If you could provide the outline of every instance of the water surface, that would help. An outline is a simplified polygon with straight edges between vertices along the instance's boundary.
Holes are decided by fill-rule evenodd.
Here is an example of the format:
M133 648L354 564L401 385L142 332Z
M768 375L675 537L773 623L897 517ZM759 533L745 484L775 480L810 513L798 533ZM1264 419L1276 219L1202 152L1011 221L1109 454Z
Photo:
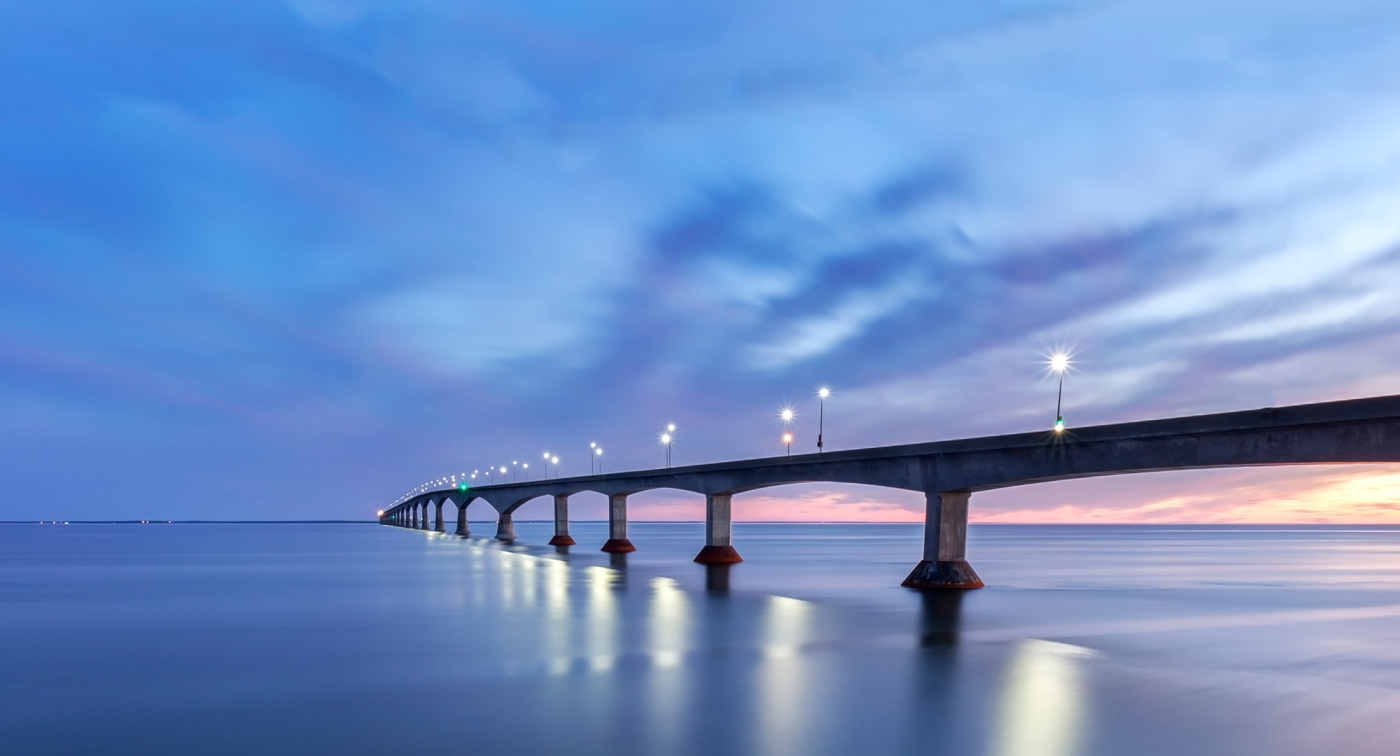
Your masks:
M5 753L202 754L410 753L729 754L1394 754L1400 734L1400 529L1374 527L1140 527L972 526L969 558L990 587L969 593L920 594L897 587L919 554L920 527L897 525L735 525L736 545L747 561L725 572L690 563L703 540L701 524L632 524L637 553L618 558L598 553L607 525L576 523L578 546L563 553L547 546L551 525L519 522L517 545L369 525L323 524L0 525L0 739Z

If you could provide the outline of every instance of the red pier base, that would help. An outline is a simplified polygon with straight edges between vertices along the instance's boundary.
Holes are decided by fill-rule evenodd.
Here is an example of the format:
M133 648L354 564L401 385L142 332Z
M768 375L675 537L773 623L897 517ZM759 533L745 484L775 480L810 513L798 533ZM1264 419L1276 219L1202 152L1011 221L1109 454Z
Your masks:
M984 587L984 583L967 562L962 560L952 561L938 561L922 560L900 585L916 589L976 589Z
M568 535L555 535L548 543L548 545L557 546L572 546L577 544L572 537Z
M607 553L625 553L637 551L635 547L627 538L609 539L600 550Z
M744 561L732 545L718 546L706 545L692 561L702 564L729 564L738 563Z

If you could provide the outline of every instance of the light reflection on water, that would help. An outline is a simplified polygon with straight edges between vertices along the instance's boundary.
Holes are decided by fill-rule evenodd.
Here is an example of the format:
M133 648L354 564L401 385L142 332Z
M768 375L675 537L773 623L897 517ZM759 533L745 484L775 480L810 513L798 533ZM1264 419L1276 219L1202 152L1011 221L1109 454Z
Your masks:
M982 591L920 594L897 587L918 552L919 530L903 526L735 526L744 564L708 569L690 562L702 533L696 525L633 524L634 555L602 555L589 546L548 549L548 524L519 523L517 544L369 526L0 526L0 732L7 753L401 753L739 754L956 753L1022 756L1101 754L1392 754L1400 719L1400 532L1394 529L974 527L971 559L990 587ZM580 544L602 543L606 524L581 522L573 528Z
M1090 649L1042 640L1025 640L1017 643L1006 670L1002 684L1001 712L996 732L996 745L993 751L998 756L1072 756L1080 752L1080 744L1087 714L1087 697L1082 687L1080 661L1094 653Z

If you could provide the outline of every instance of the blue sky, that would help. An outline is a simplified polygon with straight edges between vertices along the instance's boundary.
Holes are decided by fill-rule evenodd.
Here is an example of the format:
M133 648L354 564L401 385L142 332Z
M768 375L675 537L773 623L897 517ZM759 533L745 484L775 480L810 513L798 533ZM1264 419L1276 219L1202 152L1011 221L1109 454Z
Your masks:
M814 444L815 388L830 384L826 437L836 449L1041 428L1053 420L1054 384L1043 376L1043 354L1063 346L1079 355L1064 396L1071 425L1400 392L1400 17L1388 2L604 3L240 2L6 3L0 14L0 452L5 460L0 519L361 517L426 478L559 453L563 473L587 471L587 443L602 443L610 470L656 465L662 457L655 436L668 421L678 424L677 464L779 453L778 407L797 406L799 446ZM1026 518L1072 503L1092 515L1205 494L1210 475L1015 490L985 499L987 513ZM766 512L914 514L906 495L809 487L767 494ZM1234 483L1308 490L1325 474L1293 472ZM1179 520L1229 511L1239 496L1210 499Z

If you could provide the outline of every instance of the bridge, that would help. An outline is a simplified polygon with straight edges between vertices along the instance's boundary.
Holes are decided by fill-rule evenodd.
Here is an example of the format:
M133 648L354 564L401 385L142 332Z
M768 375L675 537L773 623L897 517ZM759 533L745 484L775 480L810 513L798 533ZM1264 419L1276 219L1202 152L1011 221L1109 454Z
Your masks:
M919 589L983 587L983 582L965 559L969 501L974 492L1045 482L1130 473L1253 466L1400 462L1400 395L1362 399L1086 427L1056 432L1039 432L737 461L733 462L427 491L395 504L381 514L381 524L444 532L443 505L450 501L456 508L456 534L469 536L466 508L474 499L484 499L497 512L497 540L514 541L513 511L540 496L553 496L555 533L550 545L575 545L569 534L568 500L574 493L595 492L609 497L609 537L601 550L616 553L635 551L627 536L627 497L635 493L670 488L706 496L705 544L694 561L715 565L742 561L732 542L731 507L735 494L781 485L816 482L853 483L924 492L927 501L922 559L902 585Z

